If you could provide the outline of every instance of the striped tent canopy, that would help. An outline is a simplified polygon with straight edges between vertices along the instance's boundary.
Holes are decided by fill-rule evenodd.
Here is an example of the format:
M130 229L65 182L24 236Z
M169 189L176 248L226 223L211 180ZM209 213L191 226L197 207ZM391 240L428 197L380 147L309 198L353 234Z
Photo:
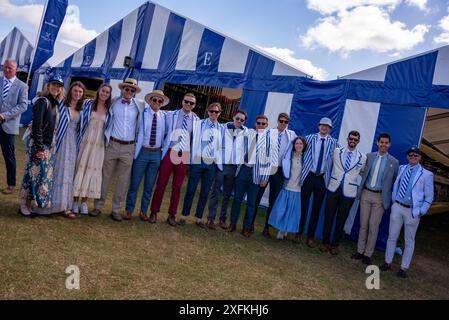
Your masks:
M30 41L18 28L14 27L13 29L5 38L0 44L0 70L3 70L3 65L6 59L10 58L15 59L18 63L18 71L27 72L30 64L33 47Z
M199 85L244 89L241 104L250 111L250 120L276 102L276 108L281 112L290 110L293 94L296 89L296 78L308 76L305 73L257 48L243 43L174 12L157 4L146 2L58 65L52 72L60 74L67 82L73 77L82 77L103 78L117 89L117 84L130 75L139 80L139 84L143 89L142 95L155 88L162 88L164 83ZM135 68L124 67L125 57L132 57ZM39 86L45 82L40 79Z

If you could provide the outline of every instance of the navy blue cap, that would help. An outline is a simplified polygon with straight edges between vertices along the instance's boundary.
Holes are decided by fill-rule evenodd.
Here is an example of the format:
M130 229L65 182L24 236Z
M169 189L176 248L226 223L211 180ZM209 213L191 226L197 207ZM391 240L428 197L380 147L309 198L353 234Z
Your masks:
M62 85L60 86L64 86L64 83L62 78L58 75L53 75L55 76L51 76L48 82L49 83L56 83Z
M415 153L421 155L422 153L418 146L412 146L412 147L408 149L407 154L408 156L411 153Z

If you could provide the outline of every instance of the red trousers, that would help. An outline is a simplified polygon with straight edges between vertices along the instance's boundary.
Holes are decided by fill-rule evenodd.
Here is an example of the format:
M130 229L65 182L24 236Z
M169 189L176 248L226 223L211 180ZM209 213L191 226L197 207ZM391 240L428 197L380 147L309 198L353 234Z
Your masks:
M172 191L170 200L170 204L168 212L170 216L175 216L177 213L180 197L181 190L183 183L188 171L189 165L185 163L174 164L171 159L173 155L172 154L170 149L162 161L160 166L158 179L156 185L156 189L153 195L151 206L151 213L159 213L161 209L161 204L164 197L165 190L171 175L173 174L172 187Z

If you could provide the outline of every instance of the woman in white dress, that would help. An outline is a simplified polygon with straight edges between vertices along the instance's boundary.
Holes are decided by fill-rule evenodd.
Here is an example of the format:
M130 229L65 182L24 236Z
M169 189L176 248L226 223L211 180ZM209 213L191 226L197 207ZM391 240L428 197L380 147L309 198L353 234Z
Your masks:
M87 199L97 199L101 198L102 171L105 149L105 140L104 131L106 127L106 122L110 119L109 110L111 103L112 86L104 83L97 92L95 99L86 101L81 117L80 126L80 133L78 143L79 151L76 163L76 167L74 183L74 201L72 211L75 213L88 214L88 210Z

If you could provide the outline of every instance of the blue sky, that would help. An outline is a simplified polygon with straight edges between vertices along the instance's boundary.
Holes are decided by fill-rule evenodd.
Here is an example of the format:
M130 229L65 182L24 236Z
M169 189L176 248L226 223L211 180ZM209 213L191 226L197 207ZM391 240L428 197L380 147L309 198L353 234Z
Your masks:
M156 2L178 13L198 21L212 28L244 41L264 48L320 79L331 79L449 44L449 0L251 0L157 0ZM107 28L143 3L143 0L129 0L125 1L109 0L68 0L71 6L61 34L61 40L79 46ZM0 0L0 38L4 37L14 26L30 31L36 30L44 0Z

